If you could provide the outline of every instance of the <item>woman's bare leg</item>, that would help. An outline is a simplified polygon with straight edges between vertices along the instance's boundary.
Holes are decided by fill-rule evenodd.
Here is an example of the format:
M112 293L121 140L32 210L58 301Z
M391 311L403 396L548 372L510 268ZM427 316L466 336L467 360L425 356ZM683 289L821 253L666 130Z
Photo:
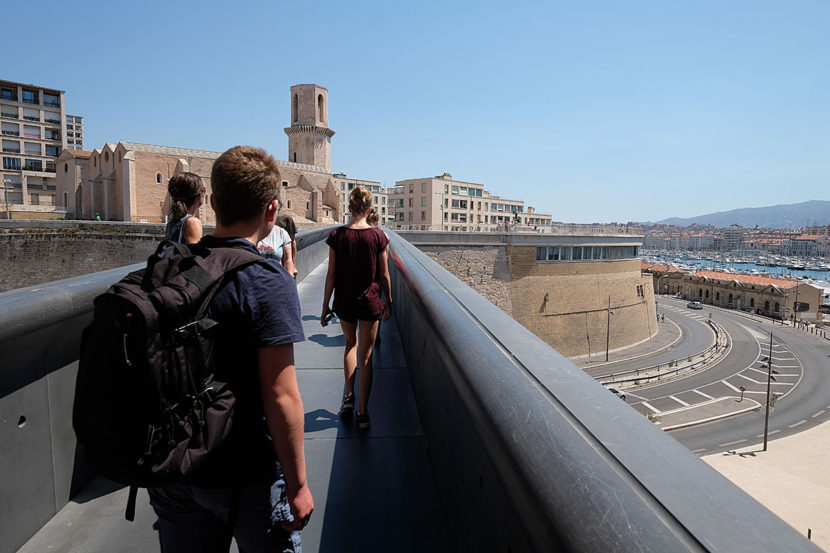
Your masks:
M353 395L355 390L355 375L357 363L357 324L348 322L341 319L340 322L343 332L345 340L345 347L343 360L346 395Z
M360 392L359 396L359 406L357 412L359 414L367 413L372 384L372 352L377 331L378 321L370 321L358 320L359 332L358 356L361 369L359 387Z

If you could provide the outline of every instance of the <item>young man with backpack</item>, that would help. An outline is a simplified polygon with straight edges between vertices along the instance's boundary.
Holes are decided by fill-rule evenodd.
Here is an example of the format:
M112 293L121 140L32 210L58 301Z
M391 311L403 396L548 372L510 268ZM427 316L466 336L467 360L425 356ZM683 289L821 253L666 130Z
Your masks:
M298 294L293 279L278 261L261 258L255 244L271 232L277 215L279 184L276 161L263 150L239 145L223 153L212 166L210 203L216 214L216 231L191 247L163 241L144 269L128 275L95 300L94 322L83 333L72 424L89 465L103 476L131 486L126 517L132 521L137 487L147 487L156 514L161 550L166 553L228 552L234 536L241 552L301 551L299 531L307 524L315 505L306 481L303 439L304 413L295 374L293 343L304 340Z
M149 488L151 503L159 518L156 525L164 553L199 551L228 551L230 532L236 537L240 551L300 551L299 531L306 525L313 509L313 499L307 484L303 443L304 413L294 368L293 343L304 340L298 296L293 279L275 259L262 263L252 263L232 273L212 300L207 314L221 326L215 342L217 380L226 379L236 398L233 426L227 439L194 475L191 483ZM257 253L255 244L269 234L277 217L279 184L276 161L263 150L238 145L222 154L214 163L211 175L212 196L209 201L216 214L216 231L202 239L200 245L211 249L238 248Z

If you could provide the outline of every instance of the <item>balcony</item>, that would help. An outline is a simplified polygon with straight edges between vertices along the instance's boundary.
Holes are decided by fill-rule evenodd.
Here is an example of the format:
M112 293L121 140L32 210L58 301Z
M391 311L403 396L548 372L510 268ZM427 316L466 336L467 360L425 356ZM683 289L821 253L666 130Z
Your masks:
M45 118L45 122L56 124L60 124L60 120L58 119Z
M9 136L20 136L20 135L19 131L2 130L2 135Z
M49 107L55 107L59 108L60 107L60 103L58 102L44 101L44 104L42 105Z
M26 120L40 122L40 118L39 117L25 116L24 114L23 119L25 119Z
M56 167L54 162L46 162L45 172L49 172L54 173L56 172ZM54 189L54 186L52 186L51 189Z
M5 153L13 153L20 154L21 150L19 149L20 148L16 149L5 147L3 147L2 150Z
M38 161L39 162L26 162L23 166L23 170L30 171L43 172L43 167L42 162Z
M16 114L9 113L3 112L4 113L0 114L0 118L12 119L16 120L20 117Z

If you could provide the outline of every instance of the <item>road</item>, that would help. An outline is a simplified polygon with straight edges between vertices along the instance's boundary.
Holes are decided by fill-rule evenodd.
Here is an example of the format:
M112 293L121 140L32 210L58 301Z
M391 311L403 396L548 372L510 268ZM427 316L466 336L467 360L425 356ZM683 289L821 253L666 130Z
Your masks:
M655 363L657 358L695 348L699 351L706 348L705 336L711 344L712 332L702 323L710 317L724 328L731 338L730 349L724 357L707 369L666 383L626 391L628 403L641 412L659 417L662 413L692 409L720 398L728 398L740 405L764 405L767 391L767 361L770 345L770 331L773 335L772 358L775 381L771 383L771 392L776 398L769 422L769 439L776 438L799 432L830 419L830 345L830 341L807 333L734 311L705 307L703 311L687 310L685 301L661 297L658 301L658 310L684 330L683 338L675 344L673 351L666 351L634 360L634 365L648 366ZM763 438L764 426L764 408L759 408L749 412L719 420L670 431L671 435L697 454L706 455L742 447ZM745 389L741 403L741 386Z

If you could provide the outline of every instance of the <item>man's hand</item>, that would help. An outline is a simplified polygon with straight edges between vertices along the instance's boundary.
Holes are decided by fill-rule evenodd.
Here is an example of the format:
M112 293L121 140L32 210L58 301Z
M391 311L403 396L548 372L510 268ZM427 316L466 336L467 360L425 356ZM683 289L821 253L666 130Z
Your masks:
M307 485L302 485L293 497L289 492L289 504L294 520L290 522L280 524L284 530L290 532L302 530L308 523L314 508L314 503L312 495Z

